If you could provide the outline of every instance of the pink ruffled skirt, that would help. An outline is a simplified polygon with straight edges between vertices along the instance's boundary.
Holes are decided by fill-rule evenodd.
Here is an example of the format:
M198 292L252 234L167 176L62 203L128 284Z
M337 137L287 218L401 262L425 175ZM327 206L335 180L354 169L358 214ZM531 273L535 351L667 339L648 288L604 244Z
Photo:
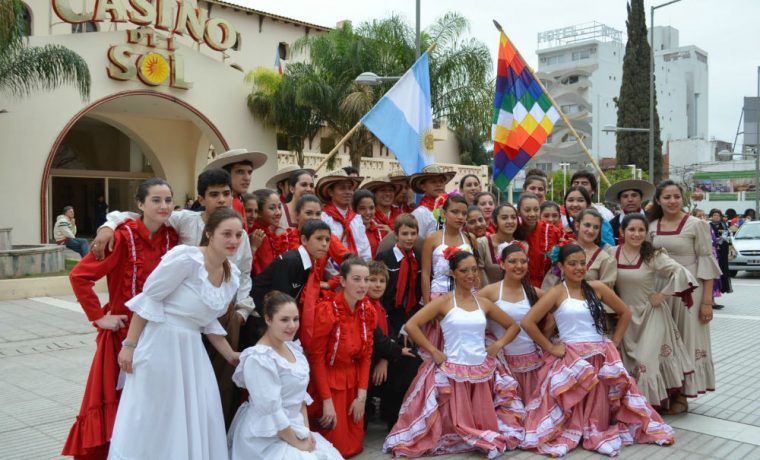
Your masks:
M448 362L436 366L429 355L421 351L423 362L405 397L397 422L385 440L384 450L396 456L415 457L477 451L482 451L492 458L502 455L506 449L514 449L522 442L524 434L522 424L525 414L525 410L518 394L518 383L497 359L489 357L480 365L465 365ZM436 324L425 331L433 344L440 344L441 337L440 327Z
M582 438L584 448L611 456L617 455L623 446L639 443L654 443L660 445L668 445L674 442L673 431L640 393L633 378L628 374L613 343L609 340L602 342L566 343L566 355L561 359L548 354L544 358L544 364L539 373L539 385L533 398L526 406L525 439L520 447L526 449L536 449L539 453L555 457L564 455L577 446Z

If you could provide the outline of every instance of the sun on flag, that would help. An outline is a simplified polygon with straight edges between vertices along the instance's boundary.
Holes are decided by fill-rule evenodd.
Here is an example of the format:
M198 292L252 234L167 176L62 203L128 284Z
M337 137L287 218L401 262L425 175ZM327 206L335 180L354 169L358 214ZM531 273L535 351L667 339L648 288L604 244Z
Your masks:
M493 173L494 183L504 192L509 183L525 165L538 151L545 142L560 116L534 75L503 31L500 36L492 127L492 139L494 143L493 164Z

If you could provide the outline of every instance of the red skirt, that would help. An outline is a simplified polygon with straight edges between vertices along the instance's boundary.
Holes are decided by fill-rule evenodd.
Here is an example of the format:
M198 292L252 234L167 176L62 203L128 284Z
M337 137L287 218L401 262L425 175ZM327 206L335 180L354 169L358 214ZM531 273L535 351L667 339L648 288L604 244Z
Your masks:
M577 446L583 438L583 448L612 456L617 455L622 447L636 443L653 443L661 445L668 445L674 442L673 431L640 393L633 378L628 374L613 343L609 340L602 342L566 343L566 355L561 359L548 354L544 355L544 365L539 373L539 387L533 399L526 407L525 440L521 447L525 449L536 449L539 453L555 457L564 455Z
M125 327L116 332L108 330L99 329L96 341L96 349L88 377L83 399L79 413L63 448L62 455L80 458L97 459L106 459L108 452L108 444L111 438L112 432L121 391L116 389L120 369L118 365L117 358L121 348L121 343L125 339L128 327Z
M331 389L331 397L336 413L336 425L333 429L327 430L320 427L315 421L322 416L322 400L316 400L306 408L312 430L315 430L333 444L343 457L348 458L362 452L364 436L364 422L363 418L357 423L353 421L353 416L348 414L351 403L356 399L358 392L357 387L341 390ZM317 391L310 391L309 394L317 394Z

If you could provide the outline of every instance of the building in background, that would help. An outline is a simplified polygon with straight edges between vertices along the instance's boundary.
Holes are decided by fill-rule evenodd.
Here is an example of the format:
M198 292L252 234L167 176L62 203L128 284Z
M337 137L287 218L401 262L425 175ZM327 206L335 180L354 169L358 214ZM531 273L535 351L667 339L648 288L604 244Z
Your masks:
M664 146L670 141L685 139L708 139L708 53L694 45L679 46L679 30L669 26L656 26L653 31L654 41L654 52L655 80L657 96L657 108L660 119L661 131L660 135Z
M593 22L538 33L538 65L536 73L579 134L583 136L584 142L597 160L607 157L615 157L615 136L601 132L605 125L615 125L617 115L614 100L619 94L622 75L624 48L621 31L597 22ZM547 171L558 169L557 164L561 162L571 163L570 169L584 167L589 161L564 123L559 121L546 143L527 167L538 167Z

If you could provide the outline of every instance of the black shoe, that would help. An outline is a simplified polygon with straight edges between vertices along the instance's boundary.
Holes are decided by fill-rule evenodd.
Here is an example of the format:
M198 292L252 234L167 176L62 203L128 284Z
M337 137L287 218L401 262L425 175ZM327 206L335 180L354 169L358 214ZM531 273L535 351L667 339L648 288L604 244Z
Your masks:
M720 310L724 308L724 305L718 304L714 304L713 307L714 310Z

